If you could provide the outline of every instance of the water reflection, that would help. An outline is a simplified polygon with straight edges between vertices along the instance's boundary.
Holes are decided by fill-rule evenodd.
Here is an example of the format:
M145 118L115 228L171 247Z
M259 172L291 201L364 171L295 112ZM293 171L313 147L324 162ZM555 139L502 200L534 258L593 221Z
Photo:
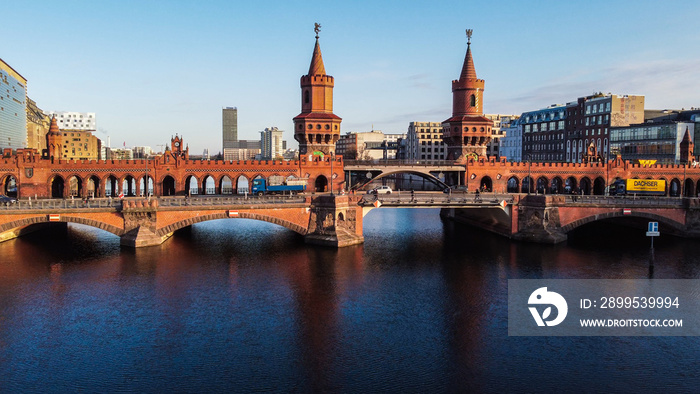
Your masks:
M207 222L179 232L161 246L135 250L121 247L113 235L81 226L35 234L0 244L0 384L6 391L24 391L35 386L43 391L355 391L478 391L579 389L585 387L590 390L689 389L698 381L700 344L696 338L511 338L507 336L507 279L514 278L697 278L699 274L698 241L659 238L652 271L647 238L604 226L584 228L564 245L519 244L476 229L441 221L436 210L384 209L372 211L365 219L365 244L338 250L306 246L297 234L272 224L239 219Z

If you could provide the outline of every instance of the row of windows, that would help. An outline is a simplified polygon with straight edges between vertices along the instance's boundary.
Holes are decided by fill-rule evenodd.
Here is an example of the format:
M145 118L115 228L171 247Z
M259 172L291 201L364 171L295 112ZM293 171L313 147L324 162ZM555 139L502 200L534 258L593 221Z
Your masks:
M611 141L639 140L660 139L671 139L676 140L677 136L675 127L665 126L660 127L653 127L637 128L618 130L611 130Z
M606 112L610 112L611 110L611 102L609 101L605 103L593 104L586 105L586 109L585 114L595 114L599 112L601 113ZM604 104L605 106L605 112L604 109Z
M524 116L525 120L525 123L529 123L533 122L555 120L555 118L562 119L565 117L565 113L563 109L556 111L550 111L537 114L529 114Z
M72 118L77 118L78 116L74 114L68 114L64 117ZM63 118L65 114L60 114L60 117ZM92 118L93 117L92 115L88 115L88 118ZM79 118L83 118L83 115L80 115Z
M604 117L602 115L594 116L590 117L586 117L585 125L587 126L592 125L600 124L600 125L604 124L608 124L609 120L609 115L606 114Z

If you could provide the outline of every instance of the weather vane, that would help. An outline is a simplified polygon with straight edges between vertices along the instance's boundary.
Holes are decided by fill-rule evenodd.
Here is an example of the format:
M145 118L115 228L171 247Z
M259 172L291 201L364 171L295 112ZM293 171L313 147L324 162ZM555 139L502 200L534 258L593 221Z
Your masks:
M318 23L313 24L315 25L314 30L316 34L316 37L314 38L318 39L319 38L318 33L319 33L321 29L321 25Z
M467 29L466 32L466 34L468 38L468 46L470 43L473 31L472 29Z

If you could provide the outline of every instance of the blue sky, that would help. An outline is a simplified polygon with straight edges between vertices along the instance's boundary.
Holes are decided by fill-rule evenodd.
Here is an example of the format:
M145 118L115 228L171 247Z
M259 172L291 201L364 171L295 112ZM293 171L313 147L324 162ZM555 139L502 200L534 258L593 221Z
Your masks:
M472 48L478 77L486 80L484 112L516 114L564 102L598 91L646 96L646 109L699 107L700 34L695 27L700 1L589 1L585 2L539 1L355 1L351 2L253 1L16 1L0 4L0 56L28 80L28 94L44 110L96 112L99 138L110 136L113 146L157 145L168 143L173 134L183 135L193 154L208 148L213 154L221 150L221 107L238 106L240 139L256 139L265 127L278 126L293 147L292 118L300 112L299 77L307 73L314 43L313 22L322 24L320 43L327 72L335 78L334 112L343 118L342 132L377 130L394 133L406 132L409 121L443 121L451 115L451 80L458 78L466 48L465 28L473 28Z

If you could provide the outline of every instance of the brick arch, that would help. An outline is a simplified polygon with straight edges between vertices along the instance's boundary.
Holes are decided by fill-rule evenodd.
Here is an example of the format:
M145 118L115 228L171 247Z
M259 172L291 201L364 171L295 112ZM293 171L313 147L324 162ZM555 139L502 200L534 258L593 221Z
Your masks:
M206 182L208 178L211 178L213 183L214 183L214 193L212 194L218 194L216 189L219 189L219 183L217 182L217 178L214 174L210 173L206 173L202 175L201 180L201 186L200 195L207 195L207 187Z
M635 212L626 215L618 209L617 211L592 215L578 219L561 227L562 231L566 233L586 224L601 220L622 217L628 218L631 217L635 217L649 219L653 221L657 221L669 226L675 230L682 232L685 228L684 224L668 218L664 216L645 212Z
M197 216L179 221L157 230L157 236L164 236L182 228L190 226L194 224L212 220L225 219L231 219L224 211L210 214ZM284 219L258 213L246 212L239 212L238 218L258 220L276 224L289 229L301 235L306 235L309 229Z
M125 232L123 229L97 220L74 216L70 216L61 214L61 219L59 223L63 222L80 224L101 229L121 237ZM41 215L37 216L29 217L5 223L0 226L0 233L19 228L22 228L33 224L44 223L50 223L49 220L48 215Z

